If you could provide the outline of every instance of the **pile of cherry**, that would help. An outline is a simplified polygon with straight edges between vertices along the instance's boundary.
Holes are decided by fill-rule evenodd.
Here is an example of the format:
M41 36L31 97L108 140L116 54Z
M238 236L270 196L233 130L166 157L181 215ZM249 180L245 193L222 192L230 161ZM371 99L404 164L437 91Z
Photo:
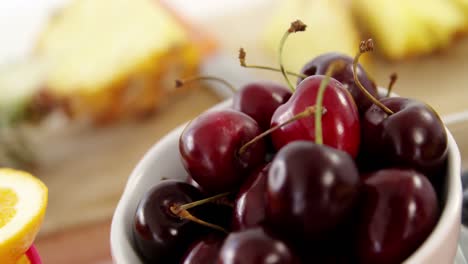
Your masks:
M429 235L435 226L441 211L440 194L444 182L447 153L447 137L444 126L437 114L430 106L413 99L380 95L374 84L358 61L359 55L372 48L372 41L361 42L361 50L355 58L335 53L328 53L317 57L304 66L298 82L292 92L282 85L269 82L250 83L234 94L232 109L205 112L187 125L180 138L179 147L181 159L189 175L188 182L165 180L145 193L136 211L133 227L134 246L145 263L223 264L288 263L400 263L414 252ZM281 66L281 71L288 81L287 73Z

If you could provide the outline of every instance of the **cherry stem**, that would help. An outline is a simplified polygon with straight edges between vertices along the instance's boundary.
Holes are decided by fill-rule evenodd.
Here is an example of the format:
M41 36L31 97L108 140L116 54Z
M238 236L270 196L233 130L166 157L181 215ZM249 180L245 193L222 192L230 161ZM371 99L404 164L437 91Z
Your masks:
M193 215L185 209L182 209L181 206L176 205L172 205L170 208L171 212L175 215L183 219L189 220L199 224L202 225L209 227L222 232L228 235L228 231L220 226L213 224L209 223L198 218Z
M203 204L215 201L230 194L230 192L227 192L223 193L210 197L204 199L181 205L178 207L182 210L187 210Z
M268 66L256 65L248 65L246 62L246 53L244 49L242 48L240 48L239 53L239 61L241 66L247 68L251 68L267 70L278 72L281 72L281 69L276 68ZM304 74L294 72L290 71L286 71L286 74L300 78L307 78L308 76Z
M392 90L392 89L394 85L397 80L397 75L396 73L392 73L390 76L390 81L387 88L387 92L386 97L390 97Z
M284 45L288 37L291 33L294 33L300 31L305 31L306 27L306 26L302 21L298 20L292 22L289 29L285 32L280 42L279 51L279 63L281 72L287 83L291 91L294 93L295 89L288 77L285 70L282 57Z
M329 65L325 74L325 78L321 81L318 92L316 101L316 105L317 109L323 109L323 101L324 93L330 81L330 79L334 72L339 70L345 67L345 62L341 60L337 60ZM322 115L318 114L322 111L315 111L315 142L320 145L323 144L322 121Z
M367 41L361 41L359 49L359 51L356 55L353 62L353 75L355 83L366 96L371 101L385 112L390 115L394 112L391 110L383 104L365 89L357 76L357 67L360 56L365 53L371 51L373 51L374 44L372 39L368 39Z
M189 83L201 81L215 81L223 83L225 86L229 88L229 89L232 93L236 93L238 91L237 90L232 84L225 80L221 78L214 76L196 76L194 77L193 77L181 80L179 79L175 81L175 87L178 88L179 88Z
M256 143L259 140L272 133L278 129L291 123L303 118L308 117L315 113L316 116L319 111L319 115L322 114L326 113L326 109L324 107L323 109L321 114L319 110L317 112L315 106L308 106L304 111L299 113L283 123L273 127L267 130L255 137L240 148L238 154L241 155L252 145Z
M227 206L232 208L233 206L234 208L234 203L231 201L226 197L223 197L219 199L212 202L213 203L219 205Z

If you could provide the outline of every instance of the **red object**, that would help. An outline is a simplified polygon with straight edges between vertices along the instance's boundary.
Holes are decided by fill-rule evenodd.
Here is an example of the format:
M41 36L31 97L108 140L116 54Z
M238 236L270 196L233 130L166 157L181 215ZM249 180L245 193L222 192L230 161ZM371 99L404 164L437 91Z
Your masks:
M243 153L238 153L241 146L260 134L261 130L256 121L246 114L237 111L225 109L216 111L205 112L189 123L180 137L179 148L183 165L197 183L208 193L219 193L233 190L240 186L247 176L250 171L260 165L263 161L266 154L264 139L259 140L254 144L247 148Z
M42 264L42 262L38 252L36 248L35 248L33 244L28 250L26 253L26 254L29 259L31 263L32 264Z
M357 156L360 140L360 127L358 110L354 101L350 93L345 89L341 83L331 78L323 97L323 105L327 111L322 117L323 143L334 148L344 151L351 155L353 158ZM271 123L271 127L284 123L303 111L307 108L316 104L318 90L321 82L325 77L320 75L316 75L307 78L301 82L288 102L278 107L272 117ZM301 119L280 128L271 134L271 138L276 149L279 150L288 143L298 140L304 140L315 141L315 116L313 115Z

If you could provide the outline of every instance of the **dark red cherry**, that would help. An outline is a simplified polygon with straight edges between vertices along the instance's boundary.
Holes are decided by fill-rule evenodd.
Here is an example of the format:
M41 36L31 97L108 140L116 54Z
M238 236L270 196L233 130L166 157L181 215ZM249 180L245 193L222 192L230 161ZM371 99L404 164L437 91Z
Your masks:
M332 78L331 79L324 93L323 105L326 110L322 117L322 122L323 140L324 144L346 152L353 157L357 156L360 140L360 133L359 114L353 99L347 90L343 88L342 84ZM315 105L318 91L321 81L326 77L319 75L309 77L300 83L295 92L288 102L278 107L273 116L271 122L272 127L283 123L289 120L294 116L304 111L307 107ZM301 119L284 126L280 128L271 134L272 141L276 149L280 149L290 142L297 140L304 140L315 141L315 120L314 116L309 116Z
M358 247L360 263L365 264L384 264L401 263L415 251L425 240L436 225L439 212L436 194L431 184L425 176L413 170L391 169L384 169L371 174L365 181L362 188L361 215L359 220Z
M203 192L203 191L198 183L189 175L188 174L186 181L186 182L195 187Z
M180 137L179 148L183 165L196 182L201 186L204 191L211 193L217 193L229 191L236 189L248 175L250 171L255 168L263 162L265 157L265 144L263 139L258 141L247 149L244 153L239 153L239 149L246 143L262 132L255 120L243 113L232 110L217 111L205 112L192 121L186 128Z
M301 241L323 237L332 231L348 217L357 200L359 184L359 177L357 169L351 156L344 152L324 145L318 145L308 141L296 141L287 145L280 150L272 162L269 172L266 188L266 220L271 229L282 233L293 240Z
M233 230L241 230L260 225L265 219L265 189L270 163L265 166L263 166L254 171L244 183L241 187L236 199L233 215L233 225L232 223Z
M340 60L345 62L346 66L339 71L335 71L332 77L342 83L345 89L349 91L353 98L361 114L365 112L369 108L372 103L354 82L353 71L353 58L344 54L331 52L320 55L309 62L302 68L301 73L302 73L308 76L319 75L325 75L326 72L331 63ZM377 97L377 92L375 84L370 78L362 66L358 63L357 72L358 78L366 90L375 97ZM302 80L304 79L298 79L298 85Z
M221 249L217 263L220 264L254 264L265 263L272 264L299 264L298 259L287 245L283 242L275 238L260 227L252 229L248 229L241 231L231 233L226 239Z
M367 164L373 164L380 167L393 167L391 166L414 168L424 173L429 177L443 170L448 151L447 138L445 127L438 115L431 107L421 102L411 99L398 97L381 99L381 102L395 113L389 115L375 105L372 105L365 114L361 122L362 130L362 141L363 161Z
M283 85L273 82L252 82L241 88L233 97L233 108L250 116L258 123L262 130L267 130L270 126L270 121L273 114L276 109L287 101L291 96L291 92Z
M167 263L178 263L181 255L191 243L207 231L206 228L191 221L180 218L172 213L170 206L177 204L186 204L201 199L202 195L199 190L187 183L170 180L165 180L160 183L145 193L137 208L132 229L135 245L135 247L143 259L150 262Z
M211 234L200 239L191 245L189 249L186 253L181 262L183 264L208 264L215 263L218 257L220 249L224 240L224 236L217 234Z
M223 228L230 231L232 224L234 197L223 197L216 202L212 202L201 205L196 207L196 212L193 212L195 216L209 223L214 224Z

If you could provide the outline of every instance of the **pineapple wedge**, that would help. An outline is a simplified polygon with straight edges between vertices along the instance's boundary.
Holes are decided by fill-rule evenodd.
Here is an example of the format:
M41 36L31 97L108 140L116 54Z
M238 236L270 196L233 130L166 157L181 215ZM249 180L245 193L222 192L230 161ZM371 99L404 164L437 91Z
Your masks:
M452 1L442 0L415 0L411 1L401 0L352 0L353 9L357 18L375 39L376 44L384 55L391 59L402 59L406 57L415 56L426 54L445 47L449 44L455 35L466 27L466 18L462 11Z
M209 47L201 40L192 38L193 32L161 4L153 0L75 0L56 15L52 19L38 41L36 55L48 63L49 69L45 86L48 96L62 103L73 117L89 117L99 122L108 122L127 116L141 115L153 110L173 86L173 80L183 75L194 74L201 57L202 48Z
M298 72L303 66L308 61L321 53L335 51L354 56L358 50L360 39L347 5L343 1L337 0L318 0L310 1L293 0L289 1L282 1L267 28L265 37L267 49L273 56L277 57L280 40L292 21L299 19L307 25L306 32L300 32L290 36L286 44L283 53L285 67L289 70Z

